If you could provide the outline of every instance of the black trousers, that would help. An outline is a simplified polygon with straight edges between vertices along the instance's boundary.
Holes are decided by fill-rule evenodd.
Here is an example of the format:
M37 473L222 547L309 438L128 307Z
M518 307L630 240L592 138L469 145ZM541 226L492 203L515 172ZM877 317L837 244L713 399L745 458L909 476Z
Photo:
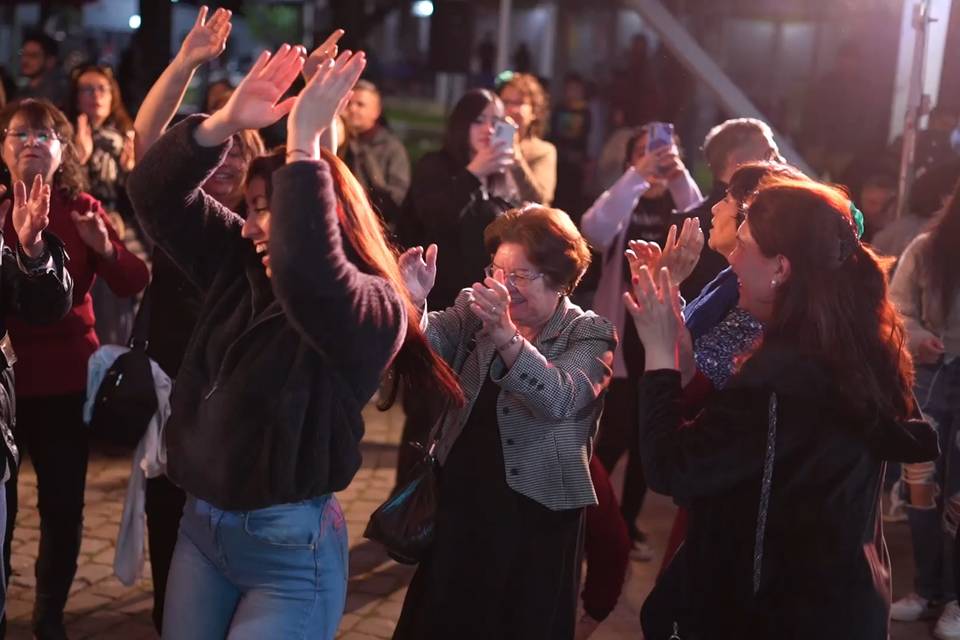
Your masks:
M639 449L639 431L637 422L639 414L639 396L637 380L614 378L609 387L599 429L596 453L607 472L611 473L623 454L628 454L621 504L621 512L626 523L631 539L635 540L640 536L636 521L644 502L647 486L643 472Z
M179 525L185 502L185 492L174 484L165 476L147 479L145 495L145 514L146 512L154 601L152 613L154 625L158 633L162 633L162 624L166 586L173 554L178 535Z
M81 543L85 484L89 453L88 430L82 419L82 393L68 395L18 398L15 438L22 456L29 456L36 471L38 487L38 507L40 518L40 538L38 556L35 568L36 582L36 598L34 606L34 623L61 620L69 591L77 569L77 561ZM3 553L5 566L10 568L10 548L18 506L17 495L17 478L14 474L7 483L8 519Z

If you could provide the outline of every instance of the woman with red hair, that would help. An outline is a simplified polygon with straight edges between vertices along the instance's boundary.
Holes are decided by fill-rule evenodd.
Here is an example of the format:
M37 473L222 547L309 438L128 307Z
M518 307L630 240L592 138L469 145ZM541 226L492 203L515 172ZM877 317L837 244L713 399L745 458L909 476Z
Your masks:
M680 428L680 371L689 364L679 362L681 326L677 288L662 269L656 285L647 268L642 268L625 300L645 349L645 374L641 382L640 448L650 487L689 508L690 524L686 542L644 605L642 620L646 637L725 637L875 639L887 636L890 594L889 568L878 511L885 460L908 462L935 459L939 447L930 425L912 420L912 367L903 326L887 294L886 275L876 255L859 241L848 198L839 190L806 181L778 179L764 182L749 206L730 259L740 285L739 305L763 324L763 338L722 390L715 391L689 428Z

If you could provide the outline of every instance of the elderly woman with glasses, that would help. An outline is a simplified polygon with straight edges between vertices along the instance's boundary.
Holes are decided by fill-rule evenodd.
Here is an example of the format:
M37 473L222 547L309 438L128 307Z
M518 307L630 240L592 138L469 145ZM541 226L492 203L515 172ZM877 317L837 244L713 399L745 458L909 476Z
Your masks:
M84 181L71 126L64 114L46 100L25 99L0 111L0 129L3 133L2 160L10 180L31 185L38 180L49 193L49 231L61 240L69 257L67 268L74 282L72 306L64 319L40 327L11 319L8 328L19 359L15 367L18 413L15 434L17 447L30 456L37 474L40 533L33 625L36 638L64 638L63 611L76 569L81 540L84 491L88 454L88 432L82 421L82 407L87 375L87 361L100 344L95 328L95 314L89 290L99 275L116 295L127 298L144 289L150 277L146 265L122 245L99 201L84 191ZM16 509L16 475L7 484L10 505L5 560L9 563L9 546ZM8 216L3 231L6 244L16 247L17 237L12 218Z
M466 399L463 409L448 412L442 420L437 450L442 469L434 546L417 571L407 595L394 638L513 638L536 639L572 638L574 634L584 510L597 502L588 466L616 343L615 330L610 322L575 306L568 298L589 264L590 254L585 240L565 212L540 206L511 210L487 226L483 239L491 260L486 279L461 292L452 307L425 315L424 326L432 346L458 374ZM425 252L418 246L403 254L401 264L413 301L425 301L436 277L437 249L433 244Z

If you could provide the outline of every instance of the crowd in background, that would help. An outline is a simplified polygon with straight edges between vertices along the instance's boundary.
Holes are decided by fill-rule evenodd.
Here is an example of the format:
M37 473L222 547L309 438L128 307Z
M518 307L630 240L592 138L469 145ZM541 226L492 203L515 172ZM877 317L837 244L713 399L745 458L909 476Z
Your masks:
M448 638L472 617L475 637L586 638L615 607L630 561L662 560L664 571L643 611L647 637L886 637L888 584L871 578L889 569L878 519L908 519L914 542L916 592L892 604L891 616L904 621L936 614L938 638L960 638L955 542L960 512L955 429L960 423L960 151L951 144L960 119L949 107L936 107L918 141L915 183L905 215L897 217L897 146L868 158L830 131L810 138L832 187L787 165L767 123L739 117L718 123L702 141L681 141L682 125L661 147L654 144L659 124L680 122L692 87L671 57L657 71L638 35L599 111L587 80L571 73L554 99L519 54L516 69L462 95L446 118L441 146L412 161L384 115L384 96L368 79L350 83L323 133L320 156L292 141L328 90L363 64L333 62L339 32L310 55L291 47L259 62L242 85L210 84L203 117L177 115L196 69L220 55L230 31L229 11L203 12L132 119L112 69L94 63L62 70L55 42L43 33L24 37L18 90L2 96L3 180L15 210L46 206L43 254L26 256L25 213L5 215L3 273L44 274L71 303L55 321L23 305L4 304L16 378L16 415L7 438L5 577L17 508L16 456L28 455L37 471L41 529L33 626L37 638L66 638L63 617L80 550L89 434L83 418L89 359L101 344L126 344L148 297L148 352L179 393L167 439L169 473L156 473L144 483L157 628L170 637L221 637L241 619L291 619L297 604L233 610L261 587L259 570L280 558L250 552L250 565L204 565L220 549L201 530L209 520L308 503L296 517L338 517L331 491L349 482L358 442L324 432L323 459L285 458L290 442L250 439L242 444L276 454L255 459L226 444L221 467L204 451L234 439L222 421L254 421L219 402L215 418L187 405L207 401L243 367L279 367L278 362L240 362L218 331L236 338L287 313L292 319L260 346L281 349L289 371L317 384L294 392L338 391L322 372L330 358L363 390L344 419L328 396L297 409L323 421L356 420L387 363L428 370L444 394L403 394L404 442L426 442L440 424L441 490L434 555L420 564L402 611L395 638ZM324 332L339 330L309 300L330 283L284 244L306 248L270 208L304 209L323 208L328 225L310 241L329 244L347 294L386 296L376 319L345 303L340 325L356 352L345 355ZM647 485L681 505L668 549L654 549L642 528ZM244 118L253 75L280 75L274 101L298 99L289 118ZM330 626L346 587L336 575L323 585L333 593L309 623ZM179 230L163 216L173 212L226 223L223 239L199 222ZM404 443L399 453L397 489L405 487L421 454ZM713 180L701 190L687 165L692 147L700 149ZM237 284L202 254L223 249ZM286 166L293 153L326 168L314 173ZM624 483L618 499L609 476L625 456ZM372 273L405 288L402 296L371 285ZM611 133L600 147L591 141L604 113ZM224 429L199 436L187 429L206 420ZM340 547L329 547L317 561L336 564ZM804 300L819 313L820 332L811 327ZM276 470L288 463L311 469L291 476ZM303 66L303 94L287 90ZM175 612L164 615L166 594L173 594Z

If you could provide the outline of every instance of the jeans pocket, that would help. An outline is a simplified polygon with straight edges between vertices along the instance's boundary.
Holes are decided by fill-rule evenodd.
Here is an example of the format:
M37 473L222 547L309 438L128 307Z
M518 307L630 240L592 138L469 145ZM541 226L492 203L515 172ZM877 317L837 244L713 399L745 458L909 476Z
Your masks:
M253 539L264 544L280 548L310 550L315 548L321 533L323 513L328 497L290 504L284 504L246 512L243 518L243 528L245 533Z

